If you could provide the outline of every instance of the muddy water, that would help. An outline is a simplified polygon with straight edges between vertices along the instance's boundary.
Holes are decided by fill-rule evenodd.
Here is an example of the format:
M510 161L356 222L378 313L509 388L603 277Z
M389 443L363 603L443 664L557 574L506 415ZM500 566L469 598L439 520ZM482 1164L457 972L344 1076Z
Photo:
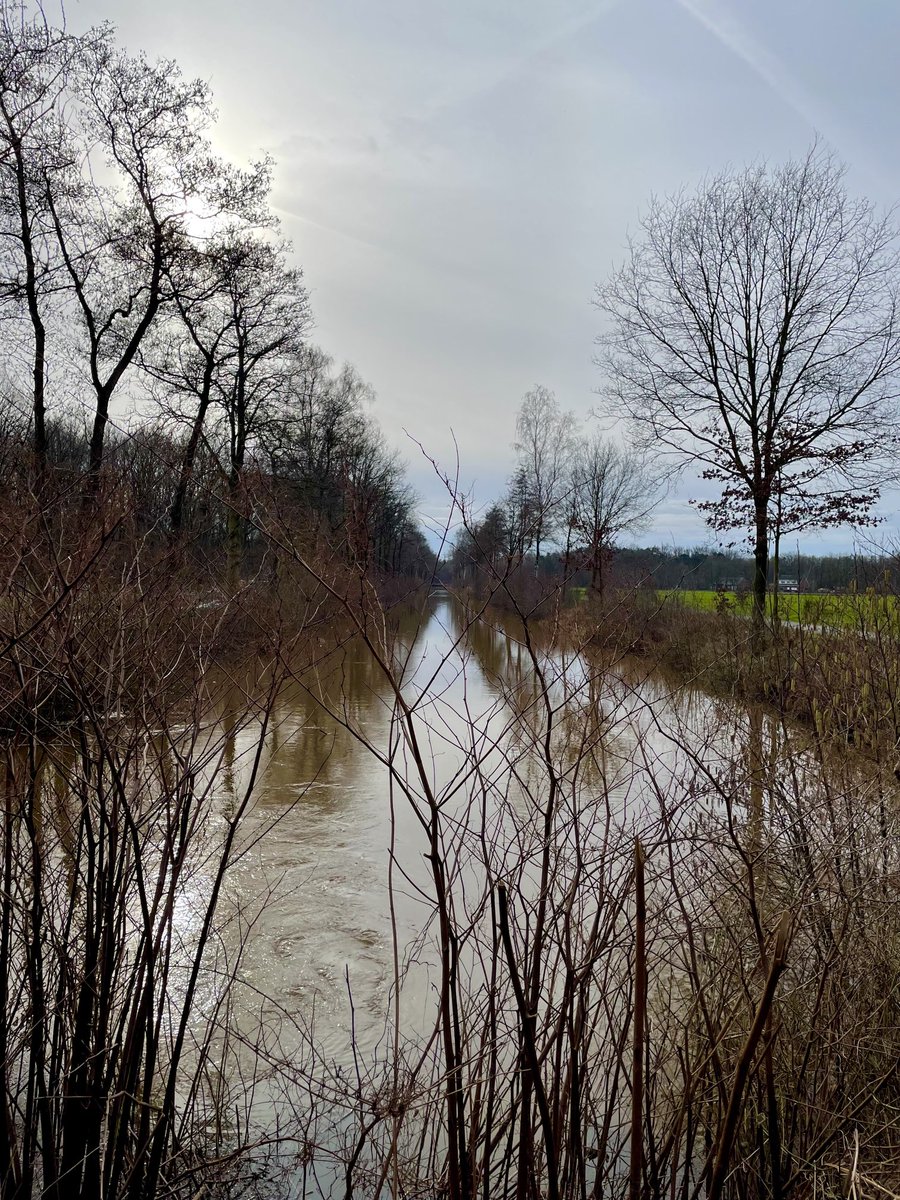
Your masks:
M401 1018L405 1027L426 1031L434 1024L436 971L427 949L431 914L426 837L414 810L423 786L398 729L392 691L367 648L357 639L281 690L264 742L255 807L244 832L248 849L231 877L229 901L244 914L228 936L245 938L242 979L283 1020L314 1027L315 1040L325 1056L348 1062L352 1034L359 1051L369 1054L383 1042L390 1023L395 966L414 961L404 975ZM485 824L495 826L499 860L521 851L521 828L503 846L508 813L529 803L530 758L546 717L519 627L496 617L467 628L463 612L447 594L437 593L420 609L399 618L392 647L395 664L403 669L403 694L416 705L415 722L429 781L452 830L462 886ZM553 714L554 754L562 767L579 762L570 787L589 830L639 824L698 752L711 772L735 756L734 742L747 734L730 709L684 689L674 689L648 671L620 664L602 673L576 653L540 652ZM245 785L259 736L252 723L231 738L221 792L224 804ZM222 729L227 730L247 685L236 686L222 706ZM398 766L394 783L382 758L390 756ZM413 800L403 794L403 779L409 780ZM281 1034L289 1051L293 1039L289 1029ZM691 747L684 751L684 729L690 729Z
M270 724L251 822L265 833L239 866L231 889L259 911L246 947L243 976L281 1008L314 1025L315 1040L325 1054L344 1061L348 1055L351 1021L358 1046L368 1053L383 1034L393 978L395 940L398 956L427 927L431 907L415 888L427 886L425 835L406 798L391 784L389 768L377 757L393 753L401 761L392 691L370 652L359 640L352 640L315 671L283 687ZM491 671L466 644L454 649L458 616L447 596L431 597L423 611L402 613L395 631L395 665L404 664L404 693L414 700L427 690L419 721L436 791L462 762L467 714L485 731L500 720L504 706ZM432 1002L431 973L427 964L403 987L404 1020L423 1025ZM257 730L252 724L237 734L232 752L234 767L226 788L240 794L256 748ZM502 654L503 636L494 634L489 644Z

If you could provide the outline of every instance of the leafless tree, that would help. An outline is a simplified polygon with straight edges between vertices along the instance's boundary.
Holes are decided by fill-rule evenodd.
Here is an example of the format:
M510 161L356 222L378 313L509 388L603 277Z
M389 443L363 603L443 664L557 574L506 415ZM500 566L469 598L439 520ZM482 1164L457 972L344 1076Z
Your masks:
M517 415L515 448L519 457L519 469L527 490L528 525L535 552L535 565L539 566L542 546L557 530L561 519L561 505L566 484L568 463L574 443L576 421L572 414L561 409L554 393L539 384L524 396Z
M331 357L318 346L306 343L297 355L290 386L278 400L265 439L273 476L290 481L291 488L310 514L315 514L321 519L328 534L335 534L344 526L346 487L351 461L370 438L373 430L367 409L374 398L373 390L350 363L336 367Z
M46 403L47 365L47 311L53 292L59 287L58 270L61 264L54 248L52 229L43 196L49 179L56 183L72 165L73 142L60 116L61 99L67 87L81 45L103 34L89 34L81 41L48 23L41 11L30 11L8 0L0 4L0 256L0 298L14 315L24 317L29 331L29 369L35 458L41 467L47 456Z
M602 597L604 587L603 566L617 537L626 532L636 532L644 527L659 499L659 479L645 457L633 450L619 446L600 433L596 433L588 440L578 445L573 455L570 480L569 523L574 537L584 548L586 564L591 572L591 589Z
M302 271L287 264L286 248L250 234L235 246L225 279L225 302L230 321L226 335L227 369L215 380L222 446L220 459L227 486L228 520L228 590L232 592L237 588L245 527L241 513L241 493L248 456L272 419L278 401L288 389L296 366L296 357L310 322L308 295L302 281Z
M764 164L710 178L697 192L653 201L625 265L597 290L596 304L611 320L599 342L609 384L606 412L625 415L642 443L700 467L709 479L738 484L753 503L754 613L758 628L764 619L774 483L796 473L812 473L820 490L831 481L845 489L864 465L864 487L871 487L874 447L883 459L893 444L900 341L896 232L891 216L879 216L867 200L850 198L844 184L844 168L816 146L804 158L775 167Z
M264 423L275 420L275 412L295 371L286 367L285 359L299 350L310 321L308 301L300 272L287 264L287 248L267 241L249 230L232 227L183 255L169 273L173 307L145 340L138 357L166 420L188 430L170 512L171 533L176 539L180 535L197 457L204 443L219 459L222 473L235 493L248 450Z
M88 470L94 476L100 469L110 401L161 310L172 301L173 270L180 256L191 252L194 224L210 226L237 214L243 221L266 223L264 204L268 188L268 163L257 164L246 172L232 170L212 154L205 133L213 118L209 88L200 80L184 80L173 62L150 63L144 57L130 57L106 41L84 44L70 120L81 142L81 157L62 188L59 180L46 178L46 199L72 295L95 404Z

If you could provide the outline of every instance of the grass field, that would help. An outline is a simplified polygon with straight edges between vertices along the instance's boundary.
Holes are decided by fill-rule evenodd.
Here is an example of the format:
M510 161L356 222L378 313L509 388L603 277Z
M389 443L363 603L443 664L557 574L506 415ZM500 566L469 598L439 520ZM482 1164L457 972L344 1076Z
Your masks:
M778 616L783 620L813 626L869 629L886 622L895 628L900 624L900 607L897 596L868 593L856 594L781 593L778 597ZM751 608L750 593L720 592L709 590L675 590L660 592L660 596L693 608L712 612L722 610L749 615ZM774 597L770 594L767 598L768 609L771 614Z

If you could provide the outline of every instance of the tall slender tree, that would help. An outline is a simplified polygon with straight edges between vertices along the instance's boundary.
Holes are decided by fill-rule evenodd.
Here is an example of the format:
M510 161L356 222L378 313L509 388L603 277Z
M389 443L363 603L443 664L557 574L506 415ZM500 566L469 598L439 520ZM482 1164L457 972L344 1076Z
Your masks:
M28 332L26 337L34 455L40 469L44 467L48 446L46 419L48 308L60 283L52 229L45 199L47 186L60 191L76 160L71 132L61 117L61 105L83 46L108 39L108 29L94 31L79 39L48 23L42 12L30 12L9 0L2 0L0 7L0 299L7 314L22 318Z
M227 368L215 382L222 440L221 463L226 482L228 567L226 584L231 592L237 589L246 523L242 514L242 492L248 456L273 421L279 398L289 391L302 341L310 322L308 294L302 280L302 271L288 264L286 247L249 234L233 247L231 264L226 276L226 307L230 319L222 352L227 356Z
M539 384L524 395L516 420L516 439L514 446L518 455L518 466L528 490L529 522L535 553L535 568L539 568L542 546L558 531L562 516L562 504L577 425L574 416L560 407L555 394Z

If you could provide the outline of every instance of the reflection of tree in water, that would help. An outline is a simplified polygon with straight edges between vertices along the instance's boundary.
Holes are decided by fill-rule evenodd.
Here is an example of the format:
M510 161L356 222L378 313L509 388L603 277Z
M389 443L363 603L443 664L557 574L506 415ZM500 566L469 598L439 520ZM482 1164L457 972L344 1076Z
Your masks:
M751 851L760 844L764 835L763 831L767 801L771 806L773 770L778 755L778 740L774 730L774 722L766 722L761 708L753 705L747 713L745 759L746 763L748 790L748 846ZM766 724L770 732L770 751L766 753L765 740Z
M376 743L391 722L393 694L375 658L358 637L336 624L320 636L312 652L304 648L301 669L287 678L274 701L265 740L265 764L256 804L281 805L303 795L303 804L334 805L342 799L337 784L346 785L362 768L373 769L371 756L349 730L365 730ZM226 793L234 789L256 744L251 709L262 701L271 680L271 668L263 661L248 663L238 675L230 674L217 689L219 725L224 738L225 759L222 783ZM387 658L398 666L414 655L425 624L419 611L404 606L389 614L383 628L382 647Z
M571 787L600 786L601 794L608 787L609 747L621 734L609 720L618 700L610 691L608 665L555 644L551 633L539 625L529 628L528 636L540 670L536 670L518 617L492 611L479 621L470 619L461 605L451 605L448 612L455 637L463 637L483 675L510 711L506 741L507 752L521 760L516 768L527 775L529 756L537 755L536 771L544 770L540 762L549 725L551 729L551 747L562 777Z
M455 639L463 639L466 648L471 651L482 673L489 684L508 689L521 680L526 671L527 658L521 638L521 627L513 618L492 612L481 619L473 620L461 604L451 603L446 608L449 626Z

